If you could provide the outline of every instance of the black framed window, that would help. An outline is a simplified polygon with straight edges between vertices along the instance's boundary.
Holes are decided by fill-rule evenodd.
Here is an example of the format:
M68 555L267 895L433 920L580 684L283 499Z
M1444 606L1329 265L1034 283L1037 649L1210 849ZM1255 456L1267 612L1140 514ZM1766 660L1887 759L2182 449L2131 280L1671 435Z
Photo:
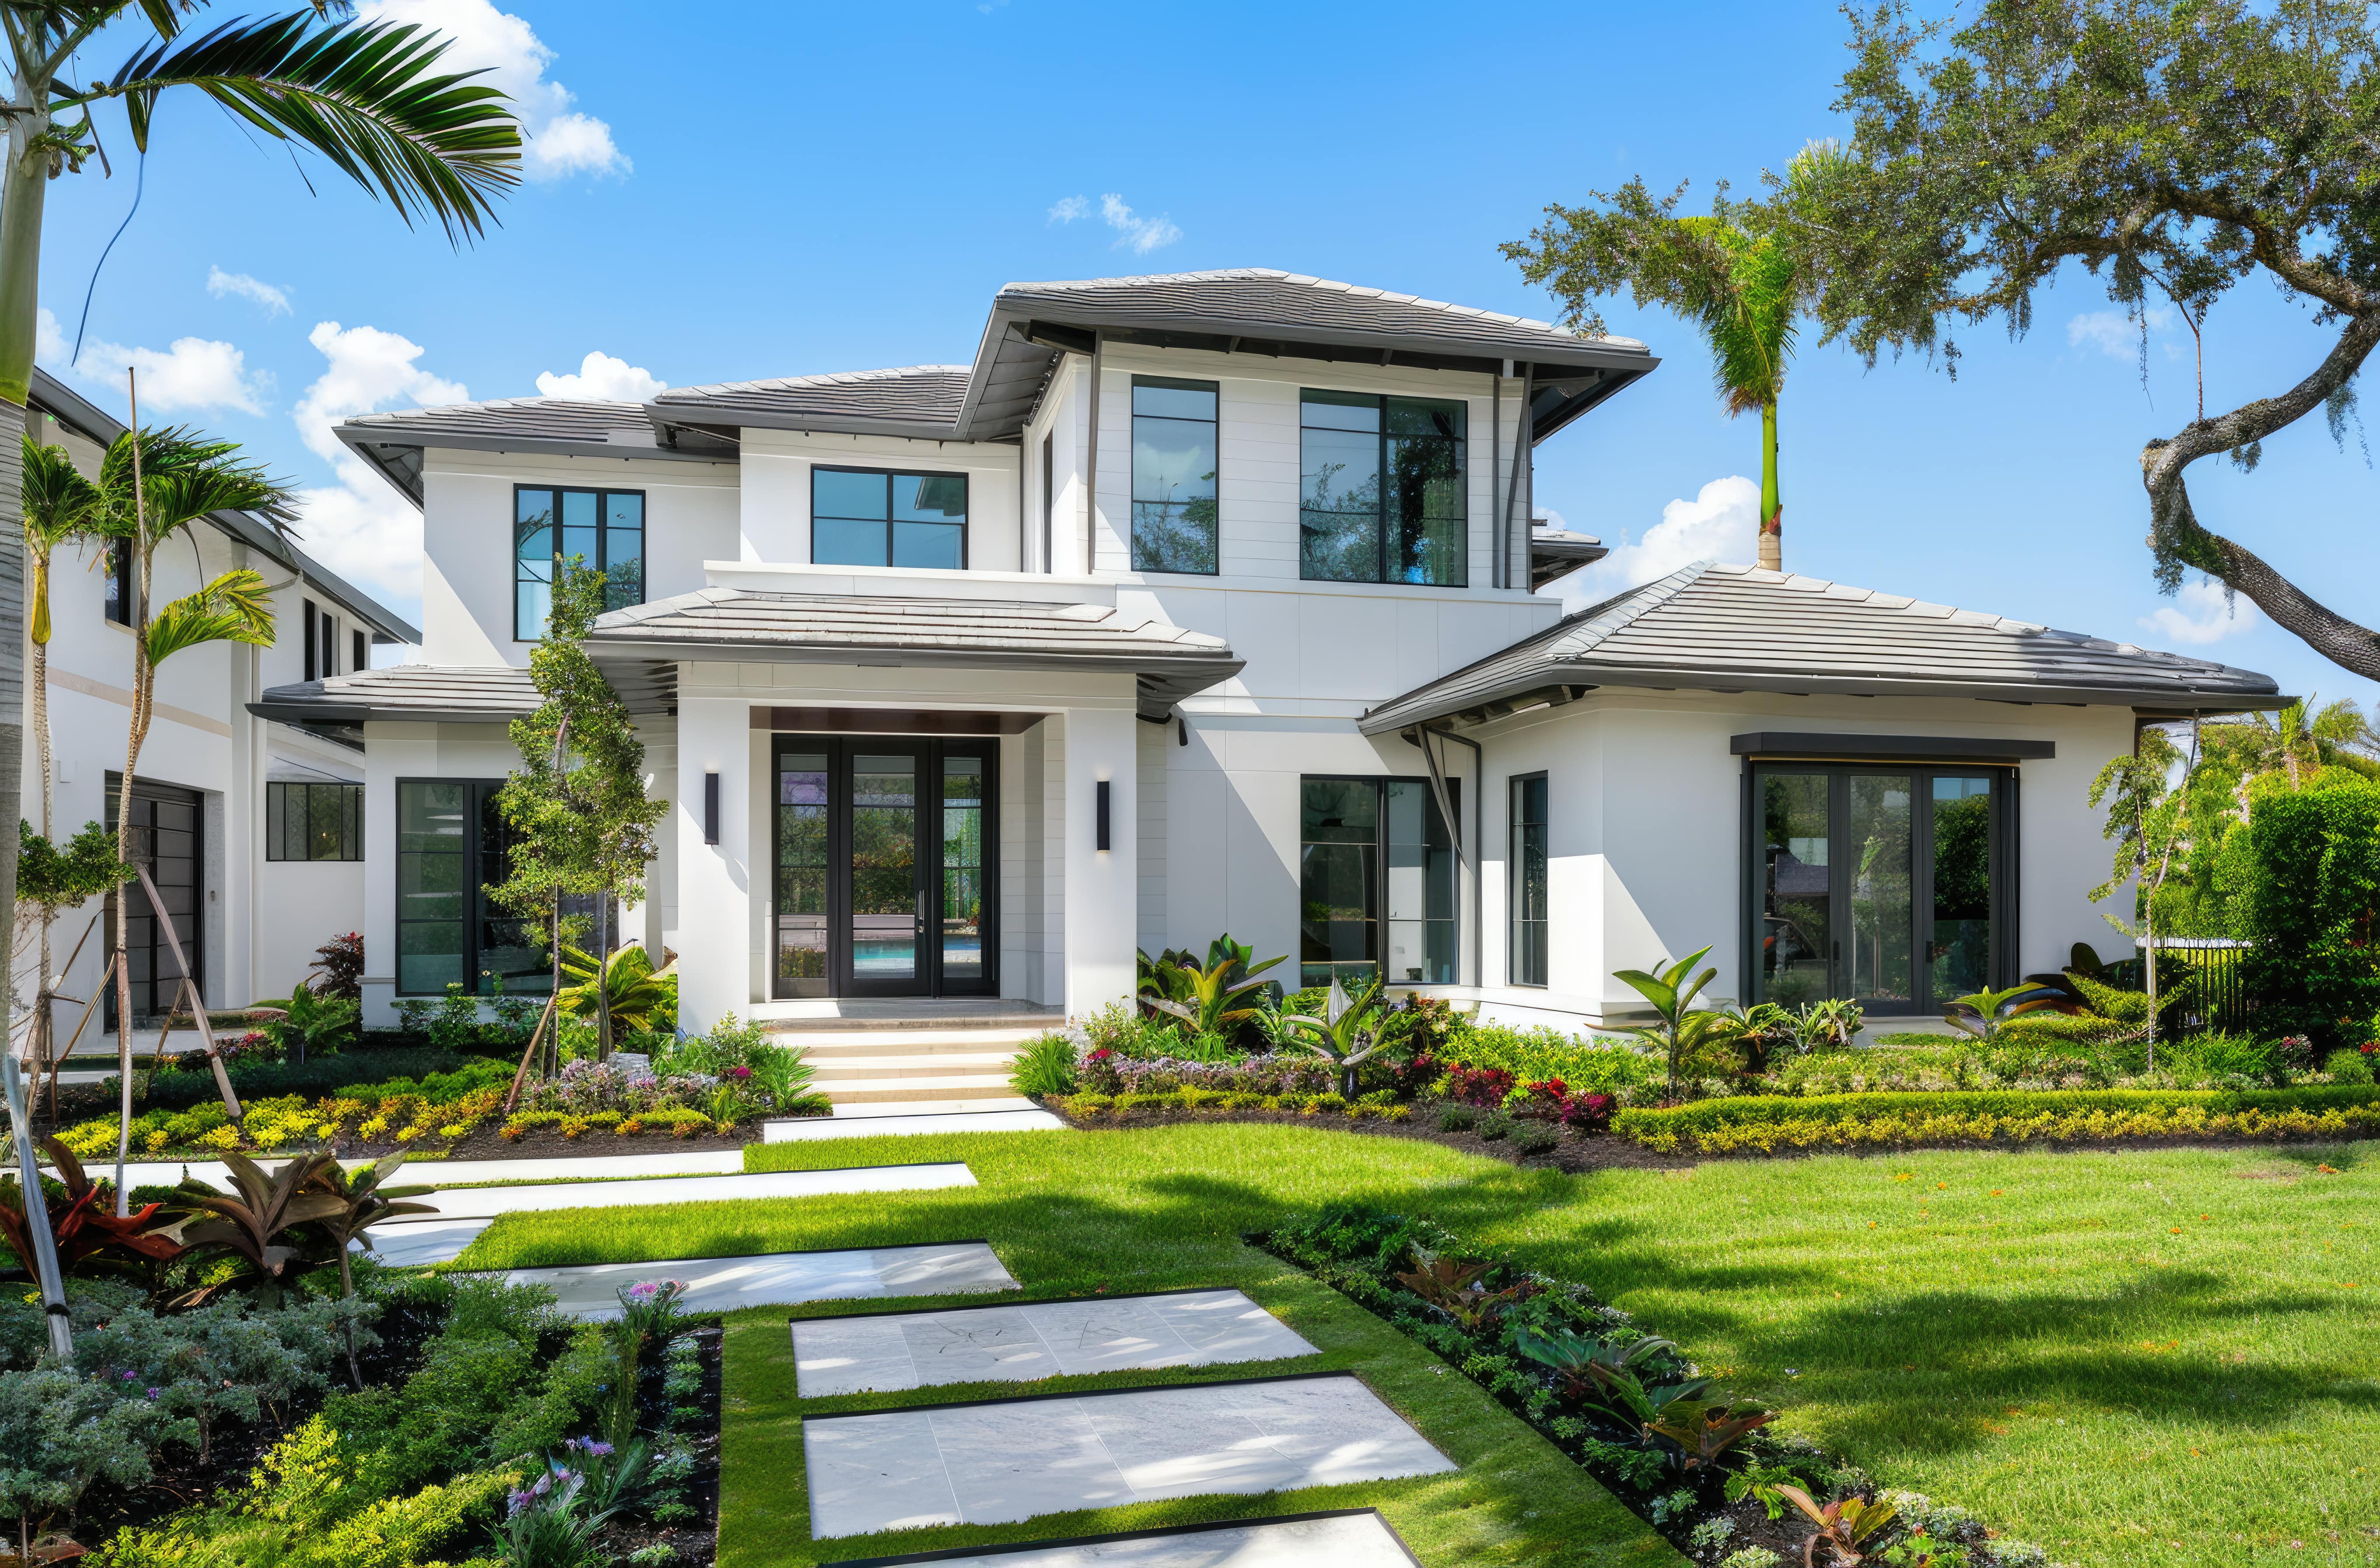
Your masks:
M132 624L135 603L135 590L132 550L128 541L117 540L104 542L101 547L105 554L103 601L103 616L106 621L129 627Z
M266 860L271 861L362 861L363 784L344 783L269 781L267 786Z
M349 667L350 673L362 672L369 668L368 642L365 632L359 629L350 631L351 653Z
M1134 571L1214 575L1219 569L1217 480L1219 388L1214 383L1136 375L1132 379L1133 421L1132 563Z
M1855 997L1872 1014L1929 1014L1962 995L2015 983L2015 777L2009 767L1761 762L1749 768L1747 811L1752 989L1756 1000L1792 1004L1823 997Z
M1509 980L1515 985L1540 987L1548 985L1548 935L1549 899L1548 850L1549 788L1548 775L1541 772L1512 778L1510 843L1508 864L1510 915Z
M1300 576L1305 579L1464 586L1467 573L1466 406L1460 402L1306 389L1301 392Z
M1301 783L1301 985L1352 984L1378 972L1392 984L1450 984L1456 980L1458 935L1455 850L1430 782L1427 779L1305 777ZM1450 806L1460 811L1459 781L1449 780Z
M542 993L552 988L544 942L540 930L492 904L486 890L507 876L510 831L495 807L502 780L432 779L397 781L397 994L443 996L449 983L466 983L475 994L492 991L492 977L502 977L507 991Z
M963 475L816 467L812 470L812 564L961 570L966 565L967 477Z
M614 610L644 602L645 499L642 492L572 489L520 486L516 488L516 640L533 641L543 637L551 612L552 587L560 562L575 557L605 576L604 609Z

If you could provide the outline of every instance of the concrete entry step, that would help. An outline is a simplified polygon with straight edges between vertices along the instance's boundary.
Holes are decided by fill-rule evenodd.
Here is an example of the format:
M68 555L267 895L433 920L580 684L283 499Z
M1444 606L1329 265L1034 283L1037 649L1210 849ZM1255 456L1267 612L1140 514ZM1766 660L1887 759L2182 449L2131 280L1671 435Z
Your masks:
M748 1010L751 1020L771 1032L864 1029L892 1030L985 1027L1046 1028L1062 1026L1063 1011L1002 999L935 999L889 998L885 999L827 999L756 1003Z
M997 1075L958 1075L921 1078L853 1080L820 1084L815 1087L837 1106L857 1102L875 1103L940 1101L966 1098L978 1099L1010 1097L1013 1092L1006 1074Z
M953 1051L934 1053L890 1055L842 1055L812 1059L811 1067L820 1084L848 1078L925 1076L973 1072L1000 1074L1003 1078L1015 1057L1015 1051Z
M978 1308L795 1320L790 1324L801 1398L820 1398L963 1382L1021 1381L1131 1369L1286 1359L1316 1353L1313 1346L1235 1289L1085 1298Z
M841 1058L898 1056L915 1059L951 1054L965 1056L993 1054L1012 1056L1043 1031L1029 1029L986 1029L964 1031L936 1030L895 1033L878 1031L858 1033L827 1032L791 1034L782 1037L787 1044L799 1047L811 1061L821 1064Z
M1339 1374L1018 1399L803 1419L812 1538L940 1525L1012 1523L1048 1513L1202 1494L1247 1493L1445 1473L1458 1468L1351 1374Z
M1150 1531L990 1548L959 1556L948 1550L864 1560L869 1568L933 1563L938 1568L1414 1568L1416 1560L1377 1510L1366 1509L1285 1516L1244 1523L1180 1526ZM857 1568L856 1560L824 1568Z
M1062 1119L1024 1100L1013 1101L955 1102L892 1102L878 1105L839 1106L835 1115L771 1121L763 1124L763 1142L777 1143L878 1136L989 1132L1063 1131L1069 1126ZM949 1109L982 1103L1001 1108L984 1110Z

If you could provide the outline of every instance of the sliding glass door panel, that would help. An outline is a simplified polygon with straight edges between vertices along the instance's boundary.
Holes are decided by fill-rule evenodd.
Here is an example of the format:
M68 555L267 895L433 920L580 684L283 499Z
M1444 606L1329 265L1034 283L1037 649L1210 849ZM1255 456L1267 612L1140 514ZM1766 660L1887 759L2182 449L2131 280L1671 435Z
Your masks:
M1778 773L1762 777L1757 799L1760 865L1757 943L1761 999L1791 1006L1832 994L1830 966L1833 945L1831 820L1828 775L1822 773Z
M1989 988L1992 975L1992 781L1989 776L1937 774L1932 778L1931 938L1927 947L1931 994L1935 1005Z
M847 928L852 981L856 991L883 994L904 992L923 979L919 945L924 902L917 851L921 760L917 752L887 748L851 755L849 773L849 909Z

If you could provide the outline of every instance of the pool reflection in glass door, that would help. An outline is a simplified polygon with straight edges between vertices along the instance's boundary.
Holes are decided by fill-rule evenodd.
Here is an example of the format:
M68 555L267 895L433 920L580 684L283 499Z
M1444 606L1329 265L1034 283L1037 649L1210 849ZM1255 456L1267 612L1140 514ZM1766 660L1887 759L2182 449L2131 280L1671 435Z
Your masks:
M889 748L854 753L850 760L850 907L848 934L852 981L858 991L900 991L920 980L918 941L926 893L918 873L917 842L920 754Z

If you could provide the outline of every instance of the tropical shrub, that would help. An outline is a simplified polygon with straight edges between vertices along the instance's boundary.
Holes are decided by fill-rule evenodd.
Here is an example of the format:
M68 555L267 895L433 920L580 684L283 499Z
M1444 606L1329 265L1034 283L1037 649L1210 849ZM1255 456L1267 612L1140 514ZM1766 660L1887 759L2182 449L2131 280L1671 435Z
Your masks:
M1077 1086L1077 1058L1075 1043L1068 1035L1052 1032L1037 1037L1023 1046L1011 1068L1010 1082L1018 1094L1035 1099L1073 1095Z
M439 1050L387 1049L310 1058L302 1064L229 1057L225 1069L242 1100L293 1095L315 1097L397 1078L410 1078L478 1070L492 1077L501 1070L484 1058ZM162 1069L140 1081L141 1096L149 1106L179 1109L220 1099L212 1073L200 1058L188 1066ZM103 1097L115 1095L113 1076L103 1085Z
M2374 942L2380 914L2380 783L2339 769L2325 769L2301 789L2289 790L2276 778L2253 789L2244 836L2245 861L2236 916L2252 945L2241 956L2241 979L2254 1003L2259 1032L2308 1036L2321 1048L2361 1044L2360 1029L2380 1008L2380 945Z
M1497 1024L1475 1025L1435 1052L1437 1061L1448 1067L1499 1069L1511 1075L1517 1085L1560 1079L1572 1090L1625 1096L1657 1089L1664 1082L1661 1062L1639 1045L1628 1040L1574 1037L1545 1026L1524 1027Z

